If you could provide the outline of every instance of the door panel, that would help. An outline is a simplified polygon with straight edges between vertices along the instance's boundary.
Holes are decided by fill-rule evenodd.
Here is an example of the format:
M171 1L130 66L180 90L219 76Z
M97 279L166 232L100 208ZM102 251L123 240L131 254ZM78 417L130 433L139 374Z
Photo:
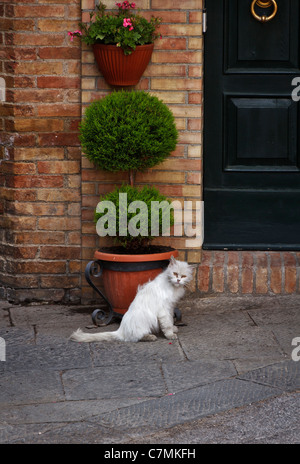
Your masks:
M225 171L232 170L254 171L279 170L298 170L297 147L297 104L289 98L248 98L227 96L225 103L224 166Z
M211 249L227 248L234 249L300 249L300 121L299 104L291 99L292 87L291 83L295 75L300 75L299 64L299 0L277 0L278 10L276 16L270 22L260 23L250 14L251 0L206 0L208 27L205 39L205 115L204 138L204 193L205 225L204 248ZM273 7L268 9L256 7L257 14L269 15Z
M224 59L225 67L227 72L240 72L244 69L246 73L260 71L272 73L275 68L276 72L289 70L299 72L299 57L297 39L298 41L298 32L297 28L299 16L297 1L283 0L277 0L278 12L274 19L268 23L262 24L253 18L250 12L251 0L229 0L224 2L224 14L225 36ZM255 10L260 15L272 12L273 7L266 9L256 7ZM217 3L222 3L217 0ZM293 16L295 12L296 17Z

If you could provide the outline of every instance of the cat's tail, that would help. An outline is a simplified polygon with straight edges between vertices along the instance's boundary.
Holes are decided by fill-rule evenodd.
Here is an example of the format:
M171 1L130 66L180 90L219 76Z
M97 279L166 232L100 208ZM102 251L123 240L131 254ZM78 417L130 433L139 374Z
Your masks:
M111 332L93 333L87 333L83 332L81 329L79 329L71 334L70 338L71 340L79 342L90 342L107 341L118 340L122 340L119 330Z

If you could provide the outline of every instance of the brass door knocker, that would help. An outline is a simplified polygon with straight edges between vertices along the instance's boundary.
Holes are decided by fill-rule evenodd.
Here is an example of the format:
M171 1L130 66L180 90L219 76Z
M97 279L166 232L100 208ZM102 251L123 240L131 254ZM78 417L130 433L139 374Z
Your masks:
M278 7L276 1L274 0L262 1L264 0L253 0L251 6L251 12L254 18L260 22L264 23L269 21L274 18L277 12ZM262 8L267 8L273 5L273 11L271 15L269 16L264 15L260 16L255 12L255 7L256 5Z

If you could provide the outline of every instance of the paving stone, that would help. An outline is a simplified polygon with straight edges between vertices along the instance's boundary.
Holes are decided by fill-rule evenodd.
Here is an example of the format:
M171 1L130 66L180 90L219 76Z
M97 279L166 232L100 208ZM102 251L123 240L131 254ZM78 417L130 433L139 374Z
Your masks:
M211 359L243 359L267 357L274 357L274 361L282 359L284 355L271 330L254 326L246 328L232 328L229 324L228 326L216 327L215 330L199 332L199 335L193 337L193 343L188 335L182 334L181 339L181 345L188 359L193 360L206 358Z
M273 355L272 354L269 356L265 355L252 357L248 358L244 358L232 360L237 372L239 375L244 374L252 370L258 369L278 362L282 362L287 359L286 355L277 354Z
M193 422L180 425L152 434L130 440L126 443L151 444L151 448L155 444L159 444L160 447L165 444L187 444L191 445L196 444L299 444L299 426L300 408L299 393L293 393L270 399L246 406L203 418Z
M228 361L211 361L208 360L204 361L188 361L176 363L173 362L162 365L164 376L169 393L177 392L226 378L232 377L236 375L236 371L232 362Z
M300 297L299 302L292 304L289 302L279 304L279 301L275 301L273 305L268 304L268 306L265 305L263 308L255 309L249 309L248 312L251 317L257 325L271 326L280 325L290 326L293 325L295 329L300 329Z
M146 363L170 361L180 361L186 359L178 341L174 340L170 341L161 337L154 342L144 343L104 342L91 344L91 349L93 360L95 366L120 365L140 363Z
M145 400L144 398L142 399L119 398L118 400L93 400L71 401L63 401L57 400L56 402L19 405L14 405L10 404L1 406L1 421L10 424L29 424L58 423L74 422L88 419L92 417L98 417L102 414L122 407L126 407Z
M284 391L294 391L300 388L300 363L291 360L284 362L275 364L251 371L244 375L239 377L240 379L249 380L262 384L276 387L281 389Z
M288 304L284 310L278 302L272 307L267 308L265 307L258 310L250 310L249 313L252 318L258 326L265 327L272 331L276 340L285 354L290 356L293 348L291 344L293 339L296 337L300 337L300 300L298 304Z
M9 315L9 310L7 309L1 308L1 305L0 307L0 328L3 328L8 327L11 325Z
M117 368L113 366L98 367L91 370L84 369L70 370L62 374L63 382L66 395L66 399L72 400L93 399L118 398L131 398L160 396L165 393L166 388L161 371L160 366L156 364L133 364L125 365L121 368Z
M280 327L279 325L277 326L272 327L272 332L274 336L282 350L288 358L291 358L292 351L296 347L292 345L293 338L300 337L300 328L295 330L295 327L288 327L284 326Z
M6 351L6 362L0 364L0 371L30 371L34 369L47 370L59 370L84 367L91 367L91 359L88 345L80 344L72 344L70 342L64 344L32 346L28 345L8 345Z
M0 299L0 310L5 309L3 310L8 309L13 306L12 304L7 301L3 299Z
M31 327L24 329L17 327L8 327L6 328L0 328L0 335L5 341L7 347L11 346L24 345L28 344L31 345L35 344L35 336L34 329Z
M0 443L11 444L70 444L70 443L77 444L118 443L123 444L125 437L123 432L112 432L96 424L92 424L88 422L79 421L71 423L63 422L54 424L50 423L38 424L26 424L8 425L0 426Z
M2 404L27 404L39 402L46 402L64 400L64 395L59 372L51 371L31 370L33 371L7 372L2 372L0 376L0 408Z
M241 303L235 305L231 302L235 309L231 308L228 302L219 302L217 308L213 307L215 301L209 301L202 307L202 302L195 306L194 310L187 313L183 319L187 326L181 328L180 335L181 345L188 359L192 360L211 359L218 359L216 360L229 359L235 360L242 359L259 359L271 357L274 362L284 358L284 352L270 328L258 327L249 316L247 311L240 310Z
M202 386L172 395L168 395L158 399L150 400L104 414L100 418L91 420L92 423L97 421L98 425L112 429L115 431L138 435L154 430L163 429L194 420L230 409L253 403L280 394L281 390L267 386L245 381L234 379L229 379Z
M49 331L56 333L61 330L66 331L65 336L70 336L72 332L78 328L92 323L91 315L94 307L59 306L61 305L46 305L44 306L35 306L29 307L15 306L10 308L10 312L12 323L16 326L38 326L40 333L49 333Z
M188 325L182 328L182 333L196 333L200 336L204 333L214 332L222 327L225 331L227 327L232 329L239 330L246 329L254 325L253 322L246 312L236 309L233 310L229 307L227 305L216 308L207 307L207 305L203 307L199 304L194 306L193 310L185 311L183 312L182 321Z

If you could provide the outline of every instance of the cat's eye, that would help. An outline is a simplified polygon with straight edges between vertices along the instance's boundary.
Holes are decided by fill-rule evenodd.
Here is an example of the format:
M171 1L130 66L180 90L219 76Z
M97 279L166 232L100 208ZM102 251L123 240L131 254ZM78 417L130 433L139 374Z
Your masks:
M175 277L178 277L178 273L174 272L173 275L174 273Z
M182 278L186 278L187 276L186 275L182 275Z

